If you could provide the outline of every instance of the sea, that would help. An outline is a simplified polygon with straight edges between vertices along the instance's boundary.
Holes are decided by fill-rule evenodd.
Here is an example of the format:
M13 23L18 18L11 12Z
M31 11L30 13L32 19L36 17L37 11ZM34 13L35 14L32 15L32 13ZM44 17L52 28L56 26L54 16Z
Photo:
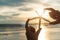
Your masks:
M25 36L26 31L24 26L0 26L0 40L27 40L26 35ZM42 29L39 35L38 40L60 40L60 24L56 25L44 25L43 24Z
M5 24L7 25L3 24L1 25L0 23L0 40L26 40L25 35L25 27L18 25L14 25L16 24L13 25L14 24L11 25Z

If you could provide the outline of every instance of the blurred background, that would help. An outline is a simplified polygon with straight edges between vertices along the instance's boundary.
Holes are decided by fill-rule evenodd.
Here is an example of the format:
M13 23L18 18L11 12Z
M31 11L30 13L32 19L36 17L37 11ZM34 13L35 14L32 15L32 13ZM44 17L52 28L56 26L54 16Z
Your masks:
M38 17L38 14L37 16L36 11L40 14L42 14L43 13L42 9L47 8L53 8L60 11L60 0L0 0L0 40L26 40L26 38L25 31L26 33L25 28L25 24L27 19L30 18ZM59 32L60 28L60 24L54 25L49 25L47 21L46 23L46 21L42 19L41 25L42 31L41 29L41 34L39 34L39 38L37 39L42 40L60 40L60 30ZM30 23L30 25L34 26L32 27L38 27L38 19L36 20L32 20ZM42 16L50 21L55 21L53 19L49 17L48 12L45 11L44 13L46 13L43 15ZM35 22L36 22L36 23L35 24ZM39 28L37 28L37 29L38 29Z

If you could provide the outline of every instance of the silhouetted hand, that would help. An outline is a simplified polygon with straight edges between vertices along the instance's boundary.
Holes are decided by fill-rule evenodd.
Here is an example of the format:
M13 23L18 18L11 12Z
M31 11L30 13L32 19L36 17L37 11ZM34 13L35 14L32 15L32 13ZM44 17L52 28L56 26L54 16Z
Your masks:
M40 27L36 33L35 29L31 26L28 26L29 21L35 19L33 18L29 19L26 21L25 29L26 27L26 34L27 40L38 40L38 36L40 32L41 28Z
M49 12L50 17L54 19L58 18L57 17L56 11L58 11L52 8L45 8L45 10L48 10L52 12Z
M48 24L56 25L54 24L59 24L60 22L60 12L59 11L52 8L45 8L45 10L48 10L52 12L49 12L50 17L56 20L56 21L51 22Z

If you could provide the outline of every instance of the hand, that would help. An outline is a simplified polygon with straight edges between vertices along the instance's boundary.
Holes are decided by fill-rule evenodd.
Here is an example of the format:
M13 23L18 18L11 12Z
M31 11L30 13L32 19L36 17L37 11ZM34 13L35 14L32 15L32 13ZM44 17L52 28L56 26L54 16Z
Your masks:
M49 12L50 17L54 19L58 18L57 17L57 12L55 11L58 11L52 8L45 8L45 10L48 10L52 12Z

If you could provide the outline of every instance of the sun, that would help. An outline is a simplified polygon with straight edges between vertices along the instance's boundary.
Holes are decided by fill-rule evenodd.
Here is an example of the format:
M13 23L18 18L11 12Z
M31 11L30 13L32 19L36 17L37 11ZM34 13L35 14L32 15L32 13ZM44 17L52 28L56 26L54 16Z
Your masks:
M37 14L44 18L48 18L49 14L50 11L46 10L43 9L45 8L37 8Z
M45 8L38 8L37 11L38 13L37 14L46 19L47 18L49 18L49 12L51 11L45 10L43 9ZM45 31L46 33L46 30L42 24L41 27L43 27L39 35L38 40L45 40L46 39L45 35L46 37ZM44 21L43 20L43 22L44 22Z
M45 18L49 18L49 12L51 11L45 10L43 16Z
M37 8L37 10L36 10L38 14L38 15L42 16L43 14L43 10L44 12L43 8Z

